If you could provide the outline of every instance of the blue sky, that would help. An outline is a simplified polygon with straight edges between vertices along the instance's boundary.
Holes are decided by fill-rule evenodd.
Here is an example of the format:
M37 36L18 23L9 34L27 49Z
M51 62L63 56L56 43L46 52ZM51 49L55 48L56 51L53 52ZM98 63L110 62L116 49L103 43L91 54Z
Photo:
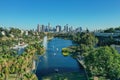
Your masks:
M23 29L36 29L37 23L47 25L49 21L53 27L59 24L62 26L66 25L64 24L69 24L70 26L79 27L79 26L83 27L83 29L87 28L91 30L98 29L104 29L110 27L116 27L120 26L120 0L0 0L0 26L5 27L17 27Z

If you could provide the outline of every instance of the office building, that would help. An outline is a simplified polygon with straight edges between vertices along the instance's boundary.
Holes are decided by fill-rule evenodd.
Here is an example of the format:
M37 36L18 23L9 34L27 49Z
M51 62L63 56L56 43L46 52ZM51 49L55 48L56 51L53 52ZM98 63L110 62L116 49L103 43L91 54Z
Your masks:
M68 32L68 30L69 32L68 25L67 23L64 27L64 32Z
M45 32L46 27L43 25L42 26L42 32Z
M72 32L73 31L73 27L71 27L73 26L69 27L69 32Z
M58 25L56 27L56 32L61 32L61 27L62 26Z
M41 28L39 24L37 26L37 32L41 32Z
M77 29L76 27L76 32L82 32L82 27L78 27Z

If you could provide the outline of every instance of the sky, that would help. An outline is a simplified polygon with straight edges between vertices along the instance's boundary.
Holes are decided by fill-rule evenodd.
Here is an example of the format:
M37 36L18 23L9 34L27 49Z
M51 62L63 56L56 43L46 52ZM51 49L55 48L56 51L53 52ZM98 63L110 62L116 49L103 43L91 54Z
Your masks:
M57 25L61 25L62 27L67 24L70 26L77 27L81 27L84 29L88 28L88 29L92 30L101 29L105 29L111 27L116 27L120 26L120 0L0 0L0 26L3 27L16 27L22 29L36 29L38 24L43 25L41 24L48 25L49 22L53 28L54 27Z

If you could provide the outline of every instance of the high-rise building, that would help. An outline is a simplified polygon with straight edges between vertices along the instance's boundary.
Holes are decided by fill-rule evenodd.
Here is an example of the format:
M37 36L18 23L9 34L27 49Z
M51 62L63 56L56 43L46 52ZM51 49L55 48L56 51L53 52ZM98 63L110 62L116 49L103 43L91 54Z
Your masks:
M48 23L48 33L50 31L50 27L51 27L50 23Z
M45 28L46 29L44 25L42 25L42 32L45 32Z
M56 27L56 32L61 32L61 27L62 26L58 25Z
M54 27L53 26L52 32L56 32L56 28Z
M40 32L41 30L41 28L39 24L37 26L37 32Z
M76 27L76 32L82 32L82 27L78 27L77 29Z
M73 32L73 27L72 26L70 27L69 28L70 33L72 30Z
M45 32L49 32L49 27L47 25L45 28Z
M68 25L67 23L64 27L64 31L67 32L69 31Z
M82 27L80 27L80 32L82 32Z
M53 31L53 27L49 27L49 31Z

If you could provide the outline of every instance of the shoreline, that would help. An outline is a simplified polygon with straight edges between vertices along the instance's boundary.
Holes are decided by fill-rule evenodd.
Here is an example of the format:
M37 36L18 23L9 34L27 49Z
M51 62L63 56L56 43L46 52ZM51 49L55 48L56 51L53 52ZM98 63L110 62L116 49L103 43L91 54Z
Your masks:
M79 60L79 58L76 58L76 59L81 66L83 67L85 75L87 80L89 80L85 67L82 61Z

